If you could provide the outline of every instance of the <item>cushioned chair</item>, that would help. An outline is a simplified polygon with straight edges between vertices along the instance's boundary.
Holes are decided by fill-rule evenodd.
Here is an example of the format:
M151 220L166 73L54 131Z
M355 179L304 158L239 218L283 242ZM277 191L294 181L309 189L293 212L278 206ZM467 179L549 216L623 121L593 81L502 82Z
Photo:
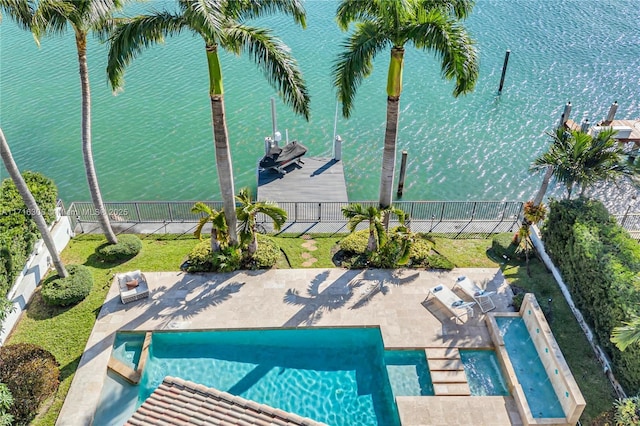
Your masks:
M459 276L456 281L452 289L459 287L465 294L473 299L478 305L483 313L487 312L496 308L494 303L490 296L494 295L495 291L486 291L482 289L470 279L465 276Z
M429 294L427 295L427 299L431 296L433 296L440 301L456 320L462 321L462 317L466 315L468 320L469 317L473 317L473 306L476 302L465 302L461 299L450 289L441 284L429 290Z
M122 303L125 304L139 299L149 297L149 290L147 281L145 275L139 270L135 271L121 274L117 274L120 295Z

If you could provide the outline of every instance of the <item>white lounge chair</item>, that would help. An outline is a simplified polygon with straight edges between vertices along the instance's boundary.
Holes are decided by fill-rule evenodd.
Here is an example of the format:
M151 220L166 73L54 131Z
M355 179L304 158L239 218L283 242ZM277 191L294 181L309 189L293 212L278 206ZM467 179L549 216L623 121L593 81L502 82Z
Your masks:
M462 323L462 316L466 315L467 319L473 316L473 306L476 302L465 302L461 299L450 289L441 284L429 290L429 294L427 295L427 299L432 295L441 302L452 315Z
M465 276L459 276L456 281L452 289L459 287L463 292L474 300L478 305L483 313L487 312L496 308L491 296L495 294L495 291L486 291L473 282L471 279Z
M123 304L125 304L149 296L149 290L146 278L140 270L119 274L117 276L121 300Z

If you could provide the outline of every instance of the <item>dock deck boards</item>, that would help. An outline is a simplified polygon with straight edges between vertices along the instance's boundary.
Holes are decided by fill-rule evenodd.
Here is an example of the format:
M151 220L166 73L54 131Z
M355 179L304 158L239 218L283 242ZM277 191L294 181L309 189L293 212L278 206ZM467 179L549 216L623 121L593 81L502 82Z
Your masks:
M273 170L259 171L258 176L258 184L257 199L261 201L288 202L348 202L348 198L342 162L329 158L310 157L301 159L305 164L289 166L286 170L289 172L283 175Z

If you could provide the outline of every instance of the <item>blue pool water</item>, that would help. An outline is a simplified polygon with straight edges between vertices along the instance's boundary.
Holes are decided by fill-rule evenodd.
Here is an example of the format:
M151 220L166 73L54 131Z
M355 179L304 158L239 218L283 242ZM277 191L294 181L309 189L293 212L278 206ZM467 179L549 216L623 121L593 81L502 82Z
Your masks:
M123 333L121 332L116 334L112 355L116 358L129 366L133 369L137 369L140 358L145 335L140 333Z
M459 351L469 385L472 396L508 396L509 392L496 355L495 351L491 350L461 350Z
M504 340L504 344L518 379L524 391L527 402L534 418L564 418L565 414L537 352L523 319L519 317L496 317L496 321Z
M384 356L384 360L393 394L395 396L430 396L434 395L434 391L424 350L386 350Z
M379 329L300 329L295 330L262 330L195 332L157 332L153 334L150 352L138 393L138 404L145 400L167 375L176 376L332 425L369 425L400 426L384 360L384 350Z

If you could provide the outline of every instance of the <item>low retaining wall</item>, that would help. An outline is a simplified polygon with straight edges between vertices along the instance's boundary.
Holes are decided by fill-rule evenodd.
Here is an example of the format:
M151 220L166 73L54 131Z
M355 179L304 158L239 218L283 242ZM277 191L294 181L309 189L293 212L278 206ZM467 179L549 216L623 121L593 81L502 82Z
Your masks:
M52 266L50 254L42 240L38 240L35 245L33 251L29 257L23 270L16 279L13 286L6 297L12 302L15 309L7 317L2 325L2 330L0 333L0 345L2 345L16 324L39 283L46 275ZM64 249L73 235L71 228L71 222L67 216L60 216L50 229L58 254Z

